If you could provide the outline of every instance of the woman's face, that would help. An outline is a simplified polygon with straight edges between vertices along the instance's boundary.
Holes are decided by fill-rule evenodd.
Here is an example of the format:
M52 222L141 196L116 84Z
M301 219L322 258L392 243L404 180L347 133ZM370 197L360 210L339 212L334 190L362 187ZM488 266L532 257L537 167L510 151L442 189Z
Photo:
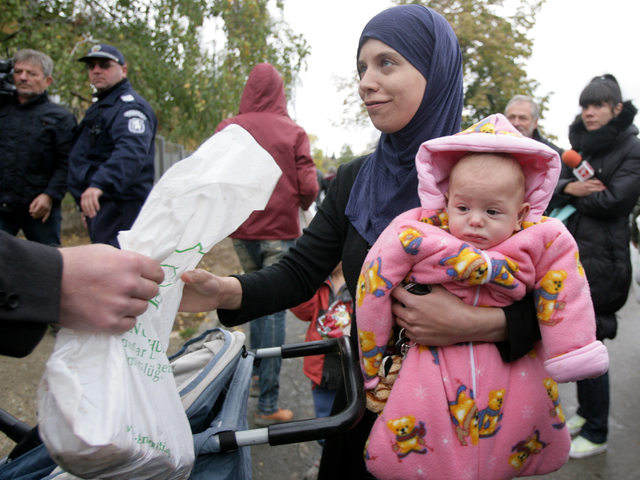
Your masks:
M418 111L424 95L427 83L426 79L414 66L395 50L379 40L368 39L361 49L357 64L360 79L359 94L375 127L382 132L387 134L397 132L406 126Z
M619 104L614 110L609 103L601 103L599 104L590 104L586 107L582 108L581 116L586 129L589 131L594 131L609 123L611 119L615 117L619 114L623 104Z

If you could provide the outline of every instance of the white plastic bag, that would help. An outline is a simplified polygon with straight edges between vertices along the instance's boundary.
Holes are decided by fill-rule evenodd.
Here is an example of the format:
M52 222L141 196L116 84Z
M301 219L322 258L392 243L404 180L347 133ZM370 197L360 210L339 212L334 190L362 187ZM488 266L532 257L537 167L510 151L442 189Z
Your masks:
M272 158L242 127L231 125L209 139L190 157L181 161L168 170L151 192L131 230L120 233L118 238L122 248L144 254L158 261L165 271L165 280L158 295L131 331L118 336L94 334L63 329L58 332L53 354L48 361L38 394L38 409L40 434L51 456L64 470L83 478L120 479L187 479L194 461L193 440L165 351L182 294L183 283L179 278L183 272L194 268L206 252L236 229L254 210L264 208L282 172Z

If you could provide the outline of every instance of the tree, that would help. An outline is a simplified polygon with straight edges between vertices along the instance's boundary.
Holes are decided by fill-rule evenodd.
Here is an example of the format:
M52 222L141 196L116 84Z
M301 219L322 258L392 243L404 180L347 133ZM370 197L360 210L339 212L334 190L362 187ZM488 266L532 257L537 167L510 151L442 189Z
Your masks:
M54 81L49 93L58 94L66 105L87 109L91 95L86 73L76 61L95 43L110 43L121 50L130 66L128 76L138 92L149 101L158 116L159 132L172 141L182 143L192 148L211 135L219 121L237 112L243 87L253 66L261 62L270 62L280 71L288 88L292 85L309 52L309 47L302 37L293 33L285 22L273 20L268 8L270 0L4 0L0 5L0 45L11 54L19 48L33 48L49 54L55 62ZM203 25L207 19L219 19L225 44L219 49L207 49L202 45ZM283 11L283 2L277 0L275 8Z
M348 144L344 144L341 149L339 158L338 159L338 164L346 163L352 160L356 157L352 150L351 146Z
M398 4L419 4L427 6L442 14L450 23L459 40L463 58L464 97L463 128L469 126L492 113L503 112L509 99L516 94L533 95L538 85L536 81L528 78L525 69L525 62L531 55L533 41L526 36L534 24L536 15L540 10L545 0L520 0L514 14L508 17L501 17L499 13L504 0L394 0ZM357 77L349 81L343 80L337 84L339 89L351 88L351 92L357 92ZM361 124L366 120L366 111L360 108L354 123ZM356 102L357 93L352 93L344 103L350 110ZM543 110L548 99L547 95L538 99Z

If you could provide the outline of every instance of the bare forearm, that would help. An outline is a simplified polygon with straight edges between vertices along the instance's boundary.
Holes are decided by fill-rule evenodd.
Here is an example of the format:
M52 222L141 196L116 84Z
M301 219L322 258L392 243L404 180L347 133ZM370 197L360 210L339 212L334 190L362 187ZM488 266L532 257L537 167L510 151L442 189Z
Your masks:
M421 345L443 346L472 341L497 342L508 340L508 331L505 313L501 308L486 308L469 306L460 299L447 291L441 285L432 285L432 293L422 296L412 294L399 287L393 290L392 296L398 301L391 306L398 325L406 330L407 336Z
M464 335L469 337L463 341L479 341L496 343L497 342L507 341L509 337L506 317L504 311L500 308L490 308L474 307L465 305L464 310L465 323L469 326L464 331Z

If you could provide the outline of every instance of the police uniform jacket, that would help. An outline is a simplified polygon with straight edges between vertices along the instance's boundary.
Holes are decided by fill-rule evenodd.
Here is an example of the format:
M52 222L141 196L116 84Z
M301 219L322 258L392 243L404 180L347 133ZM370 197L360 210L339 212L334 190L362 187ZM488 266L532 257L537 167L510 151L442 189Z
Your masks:
M102 198L106 200L132 201L145 200L154 183L154 139L157 127L157 120L151 107L132 87L126 78L111 89L99 95L99 100L88 109L84 118L78 126L73 137L73 145L69 158L69 190L77 202L88 187L96 187L103 191Z
M0 104L0 209L6 211L28 207L35 197L43 193L48 195L56 202L60 202L67 190L68 157L71 146L71 140L76 121L72 114L64 108L49 101L47 91L21 104L15 96L10 96Z

